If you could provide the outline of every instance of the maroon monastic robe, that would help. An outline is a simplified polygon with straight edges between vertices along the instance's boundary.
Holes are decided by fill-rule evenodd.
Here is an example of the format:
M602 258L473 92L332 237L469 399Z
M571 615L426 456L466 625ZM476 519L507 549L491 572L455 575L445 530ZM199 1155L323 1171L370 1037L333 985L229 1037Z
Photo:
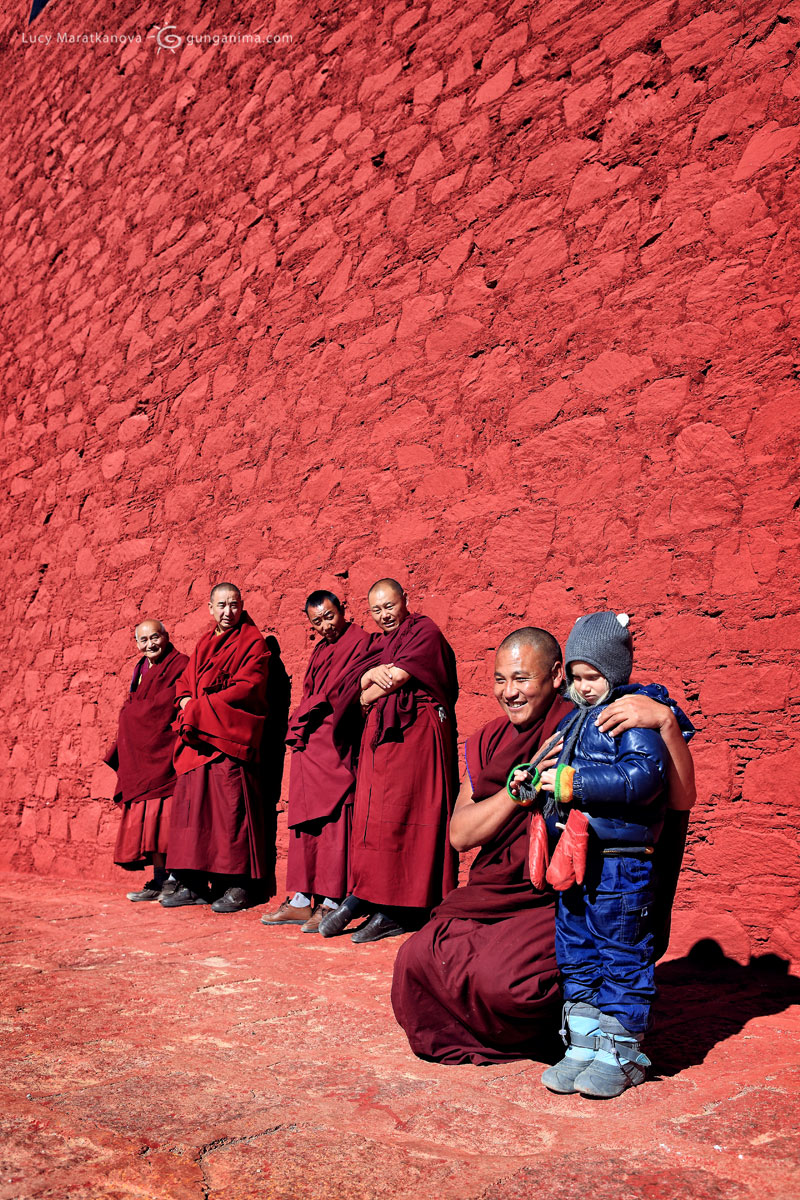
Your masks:
M446 1063L494 1063L535 1054L537 1038L552 1035L559 997L554 935L555 897L551 890L535 891L528 871L529 812L520 807L497 834L481 848L473 863L467 885L452 892L434 912L429 923L402 946L395 962L392 996L394 1012L417 1056ZM466 759L475 800L486 799L502 788L512 767L530 760L572 706L558 696L543 720L521 734L501 715L466 742Z
M347 706L336 703L335 697L356 663L360 662L371 639L360 626L351 623L335 643L320 641L311 654L304 680L301 702L290 718L286 741L292 752L288 806L289 844L287 860L287 890L340 899L346 892L350 819L354 791L357 751L364 723L357 700Z
M256 769L266 713L265 699L269 654L263 638L246 612L236 628L218 635L213 627L200 639L177 686L177 699L190 698L176 720L180 737L174 753L178 780L173 801L168 866L171 870L187 870L261 878L266 870L263 805Z
M177 735L172 727L176 709L176 683L189 659L169 643L161 660L152 665L147 658L140 659L135 666L128 695L120 711L117 738L104 761L117 772L117 787L114 799L123 806L114 855L115 863L130 869L139 868L152 859L152 853L166 853L168 841L171 798L177 782L172 759Z
M406 686L371 705L362 739L353 812L349 892L374 905L429 908L456 885L457 874L456 857L449 844L448 825L457 787L455 704L458 690L455 655L432 619L411 613L393 633L373 638L366 668L377 663L393 663L411 676Z

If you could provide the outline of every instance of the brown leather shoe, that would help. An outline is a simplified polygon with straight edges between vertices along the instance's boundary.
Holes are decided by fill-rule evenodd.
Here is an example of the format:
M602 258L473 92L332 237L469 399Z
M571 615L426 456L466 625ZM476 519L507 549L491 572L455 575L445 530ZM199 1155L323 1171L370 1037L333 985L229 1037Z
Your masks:
M312 915L301 927L301 932L310 933L318 933L321 920L328 913L333 911L330 906L326 906L319 904L315 909Z
M275 926L299 924L301 925L310 920L314 914L311 904L300 907L292 906L287 898L276 911L261 916L261 923L267 926Z

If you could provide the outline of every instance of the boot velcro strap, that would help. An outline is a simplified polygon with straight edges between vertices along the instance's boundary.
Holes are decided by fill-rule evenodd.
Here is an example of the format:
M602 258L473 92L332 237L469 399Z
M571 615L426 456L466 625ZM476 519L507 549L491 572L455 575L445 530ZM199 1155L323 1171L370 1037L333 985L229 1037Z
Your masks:
M620 1064L629 1063L642 1067L648 1067L652 1064L649 1059L640 1049L640 1044L627 1039L617 1038L613 1034L603 1033L596 1040L598 1049L609 1051L614 1054Z
M600 1040L598 1035L581 1034L571 1027L560 1031L565 1045L569 1047L579 1047L597 1050L599 1046Z

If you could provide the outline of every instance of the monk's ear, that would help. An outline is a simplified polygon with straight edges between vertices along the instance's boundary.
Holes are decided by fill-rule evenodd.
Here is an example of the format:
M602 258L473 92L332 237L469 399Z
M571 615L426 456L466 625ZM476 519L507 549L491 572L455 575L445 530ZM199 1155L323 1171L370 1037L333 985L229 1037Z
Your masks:
M563 665L560 661L554 664L552 671L552 679L554 687L558 689L562 687L565 681Z

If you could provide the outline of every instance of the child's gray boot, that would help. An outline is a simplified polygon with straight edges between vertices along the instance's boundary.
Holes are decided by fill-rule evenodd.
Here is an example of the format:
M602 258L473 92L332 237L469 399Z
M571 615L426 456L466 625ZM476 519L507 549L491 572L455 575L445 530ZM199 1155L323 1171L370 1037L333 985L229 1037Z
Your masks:
M629 1032L616 1018L600 1013L599 1020L598 1049L591 1063L574 1081L574 1089L585 1096L593 1098L610 1098L618 1096L628 1088L644 1082L646 1069L652 1064L640 1048L645 1034Z
M550 1090L560 1094L572 1094L577 1090L574 1084L576 1077L588 1067L594 1057L600 1034L598 1020L601 1014L597 1008L583 1001L566 1001L563 1008L560 1035L567 1049L563 1059L543 1073L541 1080Z

